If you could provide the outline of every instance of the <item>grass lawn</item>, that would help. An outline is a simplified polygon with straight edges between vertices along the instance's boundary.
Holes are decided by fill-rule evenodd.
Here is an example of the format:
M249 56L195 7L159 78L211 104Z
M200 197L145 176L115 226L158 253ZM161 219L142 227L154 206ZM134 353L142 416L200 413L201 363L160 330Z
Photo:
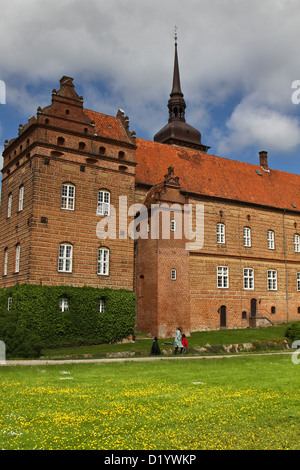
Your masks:
M299 439L300 419L299 405L300 393L300 365L293 364L290 354L269 355L212 359L174 360L85 364L68 364L41 366L8 366L0 368L0 449L102 449L127 450L144 449L148 450L243 449L300 449Z

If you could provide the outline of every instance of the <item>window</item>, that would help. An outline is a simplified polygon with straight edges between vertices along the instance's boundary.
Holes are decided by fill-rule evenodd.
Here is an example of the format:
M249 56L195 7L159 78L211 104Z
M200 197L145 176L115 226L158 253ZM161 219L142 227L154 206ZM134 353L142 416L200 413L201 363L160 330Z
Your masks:
M176 269L171 269L171 280L175 281L176 279Z
M244 311L242 313L242 319L247 319L247 313L248 312Z
M225 225L222 223L218 223L217 226L217 243L225 243Z
M300 272L297 272L297 290L300 291Z
M273 270L268 270L268 290L277 290L277 271Z
M98 196L97 211L97 215L106 215L104 216L110 215L110 194L108 191L104 190L100 190L99 192L98 190Z
M251 247L251 229L248 227L244 227L243 229L243 233L244 247Z
M274 231L270 230L268 232L268 249L275 249L275 244Z
M271 308L271 314L275 314L276 312L276 308L277 307L273 306Z
M72 210L74 210L75 202L75 186L72 184L63 184L62 187L61 205L61 209Z
M6 248L4 252L4 276L8 275L7 274L8 260L8 248Z
M251 268L244 268L244 289L251 290L249 289L254 289L254 270Z
M99 311L100 313L104 313L105 311L105 301L104 299L100 299L99 302Z
M105 248L99 248L98 251L98 263L97 274L100 275L109 275L109 249Z
M229 284L228 279L228 267L220 266L218 266L217 269L217 287L220 288L228 288Z
M300 238L299 234L294 234L294 251L296 252L300 252Z
M176 231L176 221L175 220L171 220L171 231L174 232Z
M10 193L8 197L8 205L7 214L7 218L10 218L11 217L12 203L12 193Z
M72 272L72 254L73 248L71 244L60 244L59 247L58 272Z
M16 250L15 267L15 272L17 273L19 272L20 262L20 244L17 244L16 246Z
M62 313L63 312L69 311L69 302L68 298L64 297L61 297L59 300L59 309Z
M21 211L23 210L23 206L24 192L24 186L22 185L19 189L19 206L18 210Z
M13 301L12 297L9 297L8 300L8 308L7 306L8 311L10 311L12 307L12 299Z
M64 145L65 139L62 137L58 137L57 140L57 145L59 146Z

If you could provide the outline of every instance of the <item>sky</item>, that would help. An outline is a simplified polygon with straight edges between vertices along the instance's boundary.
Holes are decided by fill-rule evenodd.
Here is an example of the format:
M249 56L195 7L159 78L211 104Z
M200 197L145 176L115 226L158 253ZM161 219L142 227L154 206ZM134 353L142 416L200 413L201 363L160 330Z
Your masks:
M73 76L76 92L84 97L84 108L115 116L120 107L130 119L130 130L135 131L138 137L150 140L168 122L167 102L171 91L174 55L174 29L176 24L178 37L178 50L181 84L186 104L186 121L201 132L203 144L211 147L207 153L254 164L259 162L258 151L268 151L269 168L300 174L300 63L300 0L54 0L0 0L0 151L3 152L4 141L17 137L19 124L25 124L38 108L50 105L52 89L59 89L59 80L64 75Z

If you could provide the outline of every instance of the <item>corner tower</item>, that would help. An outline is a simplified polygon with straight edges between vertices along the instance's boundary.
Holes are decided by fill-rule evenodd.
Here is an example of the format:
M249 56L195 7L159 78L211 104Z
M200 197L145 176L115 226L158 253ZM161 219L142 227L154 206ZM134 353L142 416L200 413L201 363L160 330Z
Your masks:
M181 90L180 77L177 47L177 34L175 28L175 52L174 61L173 82L172 89L168 103L169 115L168 124L158 131L154 137L154 141L157 142L194 148L206 153L210 147L206 146L201 143L201 133L190 125L185 120L185 113L186 105L183 94Z

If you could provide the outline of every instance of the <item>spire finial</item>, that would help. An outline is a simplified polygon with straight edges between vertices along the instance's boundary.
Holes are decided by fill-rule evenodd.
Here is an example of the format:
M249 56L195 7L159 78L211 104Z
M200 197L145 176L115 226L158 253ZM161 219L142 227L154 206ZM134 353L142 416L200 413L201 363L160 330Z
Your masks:
M177 30L178 28L179 27L175 26L175 32L174 30L175 36L175 45L177 45Z

